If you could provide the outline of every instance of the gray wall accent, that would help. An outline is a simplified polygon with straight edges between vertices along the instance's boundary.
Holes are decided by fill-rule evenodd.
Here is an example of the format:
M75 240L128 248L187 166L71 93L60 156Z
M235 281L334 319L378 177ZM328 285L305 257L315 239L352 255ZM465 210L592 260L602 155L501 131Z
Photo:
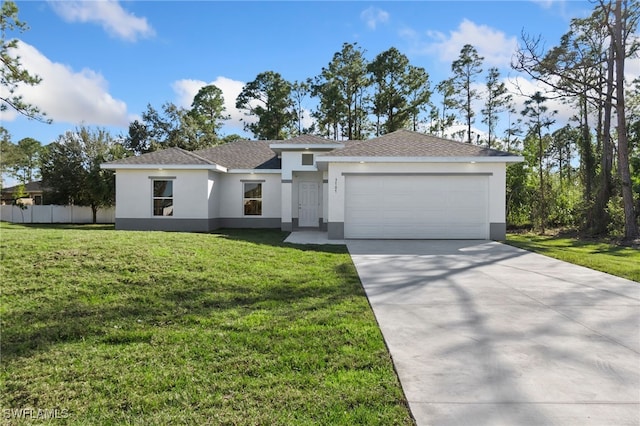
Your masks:
M284 231L290 232L293 230L293 226L291 222L282 222L281 225L281 230Z
M281 183L293 183L293 180L291 179L283 179L282 178Z
M148 176L149 179L160 180L175 180L176 178L176 176Z
M327 222L328 239L337 239L339 240L344 239L344 222Z
M490 239L496 241L502 241L506 240L506 223L490 223Z
M168 218L165 217L161 218L115 218L115 228L119 230L140 230L163 231L194 232L207 232L211 230L209 223L209 219L190 219Z
M209 223L209 229L210 231L213 230L220 228L219 221L219 219L217 218L210 218L208 219Z
M264 228L281 229L281 218L218 218L219 228Z
M468 173L462 172L378 172L343 172L341 176L491 176L494 174L491 172L472 172Z
M267 181L263 179L262 180L258 179L257 179L241 179L240 182L257 183L262 183Z
M193 219L171 218L164 217L162 218L115 218L115 228L119 230L140 230L163 231L194 232L207 232L221 228L260 228L277 229L281 228L281 218L222 218L200 219Z
M300 227L299 224L299 218L292 218L292 229L290 230L309 229L315 229L315 227ZM326 231L327 229L326 223L323 222L323 218L321 216L318 220L318 226L317 228L322 231Z

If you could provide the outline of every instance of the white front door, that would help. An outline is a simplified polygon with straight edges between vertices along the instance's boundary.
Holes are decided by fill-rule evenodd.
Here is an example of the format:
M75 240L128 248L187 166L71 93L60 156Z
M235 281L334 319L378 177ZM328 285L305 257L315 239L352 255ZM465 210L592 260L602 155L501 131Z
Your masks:
M319 201L319 186L317 182L299 182L299 192L298 196L299 204L299 219L298 226L303 227L318 227L319 225L318 209Z

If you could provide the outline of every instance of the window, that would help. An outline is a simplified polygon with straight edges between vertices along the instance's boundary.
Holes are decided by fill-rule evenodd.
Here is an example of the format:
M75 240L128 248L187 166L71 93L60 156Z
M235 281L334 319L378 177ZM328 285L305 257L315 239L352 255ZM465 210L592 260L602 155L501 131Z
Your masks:
M309 153L303 153L302 156L302 165L308 165L312 166L314 163L314 155Z
M172 187L173 182L170 180L153 180L153 216L173 216L173 192Z
M244 196L243 194L244 202L244 215L262 215L262 183L250 182L243 182L244 190Z

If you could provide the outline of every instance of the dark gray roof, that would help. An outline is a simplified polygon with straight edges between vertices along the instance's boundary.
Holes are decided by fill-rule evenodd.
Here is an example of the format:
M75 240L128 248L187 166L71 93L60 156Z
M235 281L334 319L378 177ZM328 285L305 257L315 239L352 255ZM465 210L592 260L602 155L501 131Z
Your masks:
M148 153L138 156L134 156L112 161L106 164L115 165L211 165L216 163L202 157L195 152L191 152L177 147L171 147L165 149Z
M266 141L262 140L256 141L238 140L232 142L196 151L195 153L229 169L281 169L281 164L276 153L270 149L269 145L277 141Z
M276 140L268 141L272 144L285 144L308 145L320 145L318 144L335 145L341 144L344 142L327 139L319 136L304 134L306 135L301 135L288 140Z
M343 149L339 149L322 155L329 157L463 157L512 156L512 154L475 145L437 137L407 130L400 130L375 138L363 141L349 141Z
M109 165L218 165L231 169L281 169L281 162L276 153L270 148L270 144L325 144L329 146L333 144L344 144L344 148L339 148L321 155L329 157L497 157L514 156L509 153L406 130L399 130L380 137L363 141L335 141L312 135L303 135L286 141L276 140L260 140L256 141L240 140L192 152L175 147L110 162Z
M24 185L24 189L26 193L33 192L40 192L45 190L42 185L42 181L32 181ZM16 186L7 187L2 189L2 193L13 194L17 190L20 185L14 185Z
M174 147L113 161L105 164L116 166L121 165L219 165L231 169L280 169L280 162L276 153L269 148L269 144L274 141L256 141L238 140L232 142L192 152L180 148Z

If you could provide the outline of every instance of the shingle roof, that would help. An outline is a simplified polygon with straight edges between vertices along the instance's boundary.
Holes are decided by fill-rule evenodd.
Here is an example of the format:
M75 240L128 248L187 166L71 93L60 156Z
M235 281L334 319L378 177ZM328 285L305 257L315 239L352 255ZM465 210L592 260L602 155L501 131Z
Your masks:
M215 163L223 166L229 169L280 169L281 165L276 153L270 149L269 144L275 142L261 140L257 141L241 140L231 142L197 151L195 153Z
M42 185L42 181L33 181L25 184L24 187L25 192L35 192L44 191L45 189ZM1 193L6 193L11 194L15 191L17 190L20 185L15 185L15 186L3 188Z
M275 144L288 144L311 145L309 144L317 145L322 144L331 145L335 145L342 144L342 141L337 141L324 138L319 136L304 134L305 135L300 135L291 139L287 140L278 141L274 140L268 142Z
M114 161L106 164L114 165L218 165L231 169L281 169L281 161L275 152L270 148L270 144L341 144L345 146L321 155L328 157L499 157L514 156L509 153L406 130L399 130L380 137L363 141L335 141L312 135L304 135L285 141L273 141L260 140L256 141L240 140L192 152L176 147Z
M134 156L112 161L106 164L117 165L147 165L151 164L156 165L213 165L215 162L202 157L195 152L191 152L177 147L171 147L162 150L144 154L139 156Z
M512 154L479 146L437 137L407 130L400 130L375 138L363 141L351 141L343 149L339 149L322 155L329 157L463 157L512 156Z

